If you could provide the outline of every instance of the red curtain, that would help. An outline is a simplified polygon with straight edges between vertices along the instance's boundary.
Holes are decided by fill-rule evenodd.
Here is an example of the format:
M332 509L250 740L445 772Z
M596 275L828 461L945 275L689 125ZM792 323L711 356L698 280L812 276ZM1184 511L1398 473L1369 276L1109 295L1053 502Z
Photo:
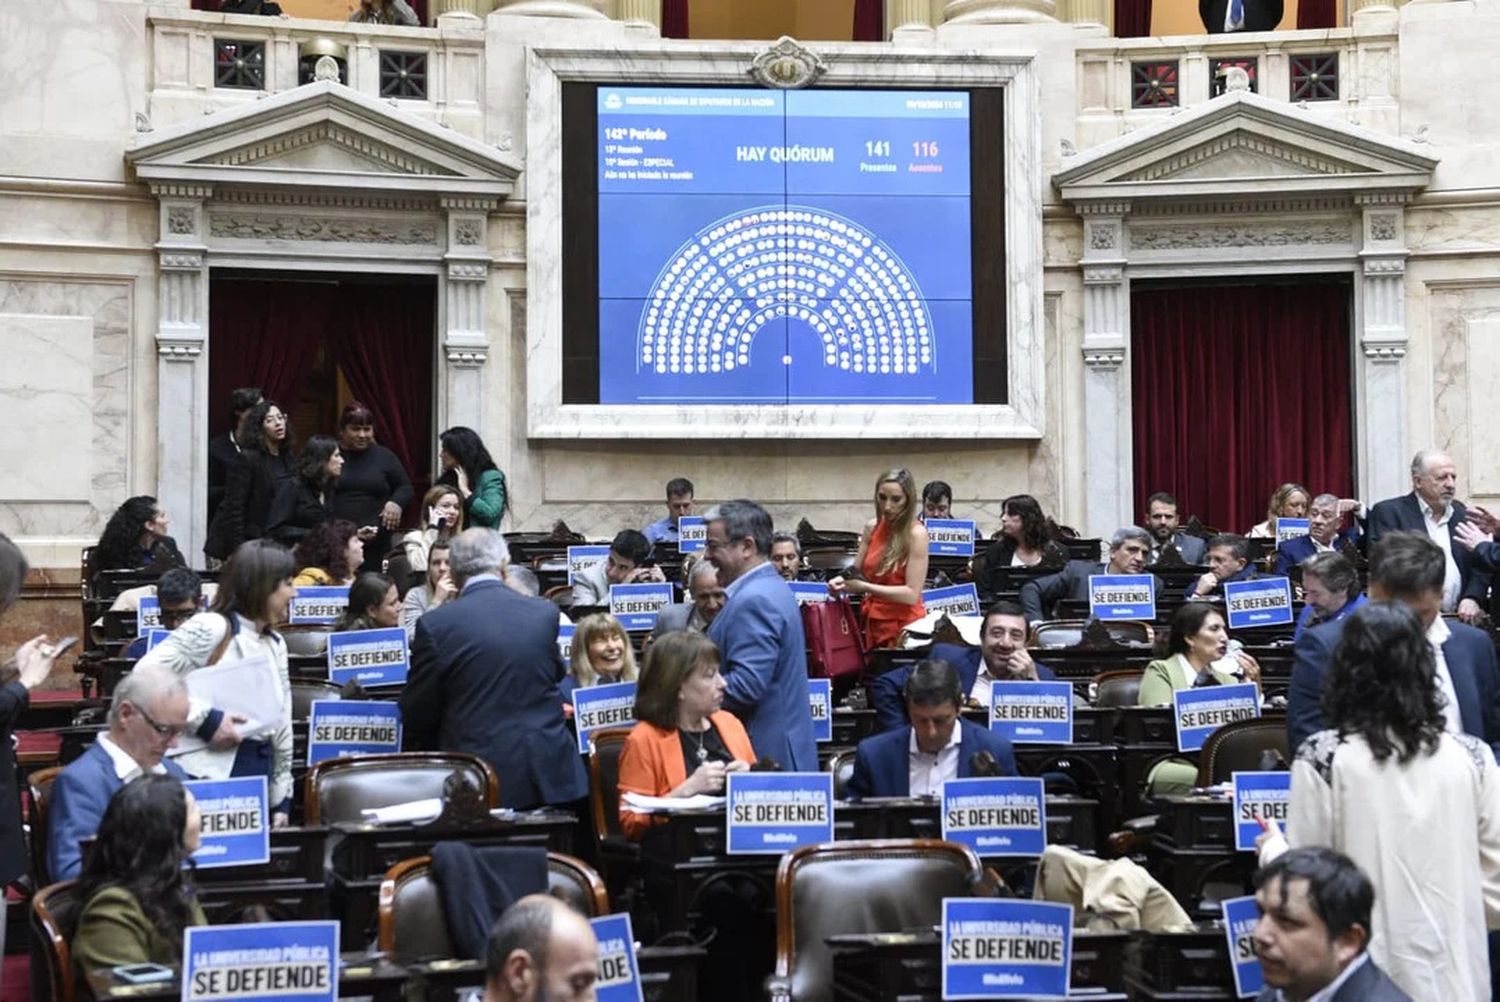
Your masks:
M1322 29L1336 27L1336 0L1299 0L1297 23L1297 29Z
M855 0L853 19L853 32L852 37L854 41L883 41L885 37L883 18L883 0Z
M302 397L307 378L336 305L337 285L330 282L245 279L215 276L210 285L209 323L211 335L209 392L211 435L227 431L231 417L226 408L232 390L242 386L259 386L267 398L290 410Z
M663 0L662 17L662 37L684 39L689 37L689 21L688 14L689 0Z
M1152 0L1114 0L1114 36L1122 38L1151 36Z
M1349 286L1335 283L1135 288L1131 296L1131 321L1135 511L1144 512L1148 495L1163 489L1178 497L1184 518L1195 513L1206 525L1242 533L1265 518L1269 496L1283 481L1301 482L1313 492L1353 496Z

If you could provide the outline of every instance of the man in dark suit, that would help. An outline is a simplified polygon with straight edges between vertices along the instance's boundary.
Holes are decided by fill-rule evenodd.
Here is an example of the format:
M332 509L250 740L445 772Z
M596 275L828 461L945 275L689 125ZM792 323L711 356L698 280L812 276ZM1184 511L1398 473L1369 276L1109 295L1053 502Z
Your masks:
M1483 562L1474 559L1473 554L1456 540L1456 529L1468 518L1465 506L1456 500L1456 468L1452 459L1441 452L1426 449L1416 454L1411 465L1413 493L1379 502L1371 509L1367 522L1367 545L1374 547L1386 533L1397 531L1424 531L1443 552L1446 564L1442 598L1442 611L1457 613L1464 622L1470 623L1479 615L1488 598L1492 574Z
M708 635L720 649L725 680L724 706L744 723L758 759L772 759L788 771L819 771L807 686L806 644L800 612L790 589L769 560L773 522L762 506L742 498L718 506L706 513L706 556L717 568L726 590L727 602L709 627Z
M412 643L410 674L399 701L404 727L404 748L475 753L489 762L500 778L500 802L505 807L519 809L570 804L588 795L588 781L565 719L558 685L566 672L556 649L560 621L558 607L546 600L524 596L505 584L504 573L510 557L503 537L490 529L474 528L452 539L449 570L460 595L419 618Z
M671 605L659 610L651 635L653 640L666 633L683 630L704 633L722 609L726 599L725 589L718 581L717 569L709 560L701 559L693 564L688 583L688 601Z
M1179 526L1179 504L1174 496L1165 492L1156 492L1148 498L1147 527L1152 537L1152 547L1149 563L1153 564L1159 561L1165 547L1169 544L1175 547L1185 563L1189 565L1200 565L1205 558L1206 546L1204 539L1181 532Z
M225 493L230 468L240 461L241 451L235 440L235 433L244 414L261 402L263 395L260 387L242 387L233 391L230 400L232 419L229 431L210 439L208 446L208 475L207 520L211 521Z
M1316 998L1329 1002L1412 1002L1375 963L1368 951L1375 891L1370 880L1350 859L1327 847L1308 847L1289 850L1266 864L1255 874L1256 898L1262 916L1251 934L1266 985L1256 1002L1286 1002Z
M904 686L910 725L862 740L857 748L853 772L846 789L850 799L872 797L938 796L946 780L984 775L1017 775L1013 752L1007 739L960 717L963 695L957 670L949 663L929 658L916 664ZM988 753L988 763L980 753Z
M1450 623L1440 615L1445 562L1441 549L1423 532L1389 532L1370 550L1368 591L1371 601L1392 600L1408 604L1424 624L1437 661L1437 685L1445 700L1445 715L1449 731L1462 731L1500 748L1500 687L1494 646L1487 633L1460 623ZM1324 728L1321 704L1324 677L1347 619L1343 618L1305 630L1295 646L1293 670L1288 692L1288 721L1289 747L1295 751L1304 739Z
M1205 598L1223 595L1223 583L1252 580L1260 576L1250 562L1250 542L1245 536L1229 533L1221 533L1210 538L1207 543L1207 564L1210 569L1187 587L1185 595L1186 599Z
M190 707L186 684L172 670L146 665L127 673L114 690L108 718L108 730L62 771L52 785L48 805L48 867L50 879L58 881L76 878L81 868L81 843L97 833L99 823L113 795L128 781L148 772L169 774L187 780L184 770L165 756L185 727Z
M1139 527L1129 526L1118 530L1112 537L1107 564L1081 560L1070 561L1060 572L1028 582L1021 587L1019 599L1029 624L1047 619L1056 602L1063 599L1085 602L1089 601L1089 576L1094 575L1130 575L1143 573L1151 548L1151 536ZM1154 583L1157 596L1161 591L1161 581L1157 578Z
M1283 17L1283 0L1199 0L1200 17L1206 31L1212 34L1245 31L1274 31Z
M1360 531L1357 519L1346 527L1341 527L1346 505L1352 510L1358 502L1341 500L1335 494L1323 493L1314 498L1308 510L1309 534L1284 541L1277 548L1277 559L1274 572L1275 576L1288 576L1291 570L1318 553L1339 552L1347 546L1357 546L1360 539Z
M1056 676L1047 666L1034 662L1026 648L1027 626L1022 609L1014 603L1001 601L994 604L986 612L981 624L980 647L976 648L954 644L934 644L928 658L943 661L953 666L959 675L961 690L967 698L987 708L990 704L993 685L1013 681L1056 681ZM906 725L905 685L913 670L910 666L893 669L878 676L868 685L870 703L876 713L878 731L892 730Z

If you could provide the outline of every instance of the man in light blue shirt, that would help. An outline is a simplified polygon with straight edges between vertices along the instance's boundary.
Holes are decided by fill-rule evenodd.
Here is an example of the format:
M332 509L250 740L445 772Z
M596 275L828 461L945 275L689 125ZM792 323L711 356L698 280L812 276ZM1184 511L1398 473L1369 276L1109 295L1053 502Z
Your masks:
M648 525L641 531L652 544L663 542L675 544L679 542L678 518L693 514L694 486L689 479L678 477L668 482L666 486L666 498L667 516Z

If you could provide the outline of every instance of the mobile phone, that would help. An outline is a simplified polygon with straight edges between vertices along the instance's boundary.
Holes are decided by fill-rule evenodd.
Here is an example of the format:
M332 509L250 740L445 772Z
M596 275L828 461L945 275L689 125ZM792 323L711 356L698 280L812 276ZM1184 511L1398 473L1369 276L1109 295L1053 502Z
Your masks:
M168 981L174 977L174 972L172 968L153 963L140 963L117 966L111 969L111 973L115 978L130 984L147 984Z
M55 660L60 657L78 643L78 636L67 636L58 641L54 646L54 651L51 657Z

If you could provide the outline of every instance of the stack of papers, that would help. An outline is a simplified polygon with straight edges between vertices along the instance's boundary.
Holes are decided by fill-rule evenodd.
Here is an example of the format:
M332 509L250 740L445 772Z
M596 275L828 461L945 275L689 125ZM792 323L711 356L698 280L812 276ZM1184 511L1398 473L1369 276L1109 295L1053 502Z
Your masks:
M368 821L379 824L422 823L436 819L442 813L443 803L442 798L428 798L384 807L363 809L362 813Z
M650 797L626 791L623 795L624 805L634 812L648 814L680 811L716 809L724 807L726 800L724 796L698 795L687 797Z

